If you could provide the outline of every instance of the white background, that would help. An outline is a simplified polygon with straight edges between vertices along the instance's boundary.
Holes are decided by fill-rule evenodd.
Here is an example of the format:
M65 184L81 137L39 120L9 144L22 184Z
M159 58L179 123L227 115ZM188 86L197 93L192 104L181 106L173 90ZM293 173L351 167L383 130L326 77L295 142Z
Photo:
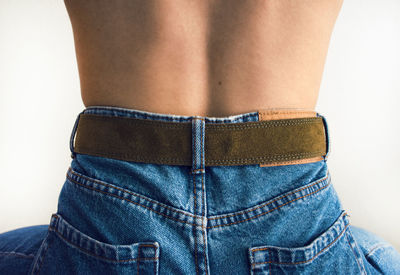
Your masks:
M351 223L379 235L394 245L400 252L400 179L398 174L400 166L400 117L399 112L400 94L400 0L373 1L369 0L353 0L344 2L332 35L316 110L327 117L330 133L332 150L328 160L332 181L344 207L350 215ZM65 175L70 162L69 138L77 115L84 107L81 99L79 79L71 25L63 1L45 0L24 0L14 1L0 0L0 232L31 225L48 224L51 214L56 212L58 196L65 179Z

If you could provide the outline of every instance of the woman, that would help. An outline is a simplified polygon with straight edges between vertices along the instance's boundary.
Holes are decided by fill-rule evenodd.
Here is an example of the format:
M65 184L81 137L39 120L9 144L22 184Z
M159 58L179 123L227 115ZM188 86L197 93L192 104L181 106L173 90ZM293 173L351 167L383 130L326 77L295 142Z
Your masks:
M330 37L343 1L211 1L64 0L72 24L81 85L82 100L86 108L78 116L71 135L72 160L59 198L58 209L50 218L50 224L17 229L0 235L0 273L45 274L129 274L290 274L294 273L339 274L393 274L400 271L400 257L393 247L366 230L352 226L332 184L326 161L329 153L329 137L326 119L315 108Z

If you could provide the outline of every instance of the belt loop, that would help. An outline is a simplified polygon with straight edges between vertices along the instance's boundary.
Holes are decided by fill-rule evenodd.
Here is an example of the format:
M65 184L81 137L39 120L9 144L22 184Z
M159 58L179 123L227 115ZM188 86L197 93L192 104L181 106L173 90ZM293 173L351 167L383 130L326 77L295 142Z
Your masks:
M330 142L330 138L329 134L328 125L326 118L324 116L317 112L317 116L322 118L325 130L326 144L326 156L325 154L324 159L326 162L331 149L329 148L331 147Z
M192 173L197 174L204 173L205 161L205 155L204 157L205 149L204 151L205 145L204 146L205 136L205 121L203 117L197 116L192 117Z
M83 111L79 113L75 121L75 122L71 135L70 140L70 144L71 158L74 159L76 154L73 149L74 149L74 139L78 124L78 123L80 116L84 111Z

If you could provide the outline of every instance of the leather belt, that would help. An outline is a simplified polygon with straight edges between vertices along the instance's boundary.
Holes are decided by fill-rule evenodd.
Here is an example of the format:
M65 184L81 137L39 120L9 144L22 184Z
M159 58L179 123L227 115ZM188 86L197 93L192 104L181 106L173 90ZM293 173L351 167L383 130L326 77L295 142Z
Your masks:
M264 164L286 163L291 161L320 158L326 155L327 149L327 143L325 127L321 117L308 117L250 122L230 123L205 123L204 153L206 166ZM172 122L113 116L90 114L84 113L80 115L76 133L74 152L128 161L175 165L192 165L192 122Z

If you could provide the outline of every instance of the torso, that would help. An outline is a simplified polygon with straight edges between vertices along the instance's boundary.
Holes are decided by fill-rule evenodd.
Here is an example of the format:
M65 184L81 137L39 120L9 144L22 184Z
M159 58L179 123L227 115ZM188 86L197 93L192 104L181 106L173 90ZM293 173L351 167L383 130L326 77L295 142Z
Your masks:
M102 105L122 107L167 114L211 116L218 117L272 108L292 108L315 109L331 34L343 0L205 0L141 0L64 0L72 23L80 79L82 100L85 106Z

